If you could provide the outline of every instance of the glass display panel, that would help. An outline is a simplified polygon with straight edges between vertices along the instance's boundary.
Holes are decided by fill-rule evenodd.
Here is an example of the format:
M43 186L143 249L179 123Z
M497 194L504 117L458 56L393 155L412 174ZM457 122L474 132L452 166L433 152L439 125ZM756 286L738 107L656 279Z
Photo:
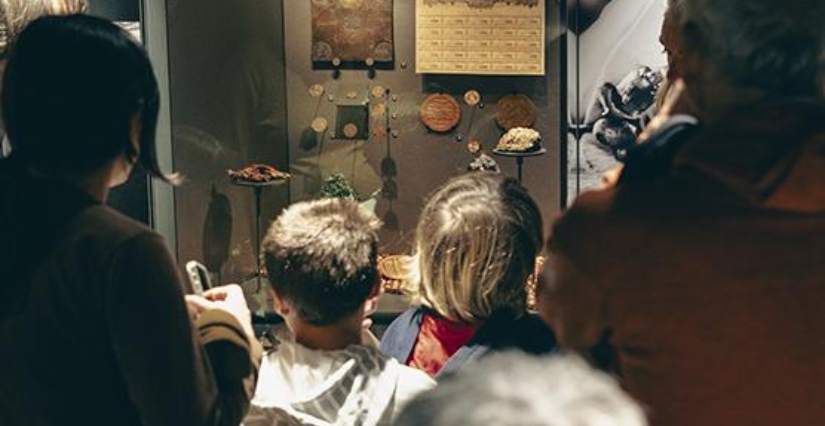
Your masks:
M256 279L258 226L256 194L260 194L260 233L288 204L331 194L350 193L382 219L381 254L409 254L418 215L429 193L449 179L463 173L482 153L496 162L503 174L522 180L541 207L547 226L559 210L563 196L563 145L566 137L564 103L566 62L562 4L555 0L512 2L455 1L450 15L438 48L422 48L421 43L434 41L417 30L418 8L443 7L442 2L427 0L167 0L174 168L185 176L187 182L175 190L178 256L181 261L200 259L221 283L241 282L248 293L261 293ZM539 133L545 153L522 159L494 155L493 151L508 128L529 126ZM283 184L259 188L233 185L226 172L252 164L269 165L292 176ZM422 54L461 58L453 63L488 68L490 72L418 71ZM518 76L521 62L544 65L544 73L531 66ZM514 17L499 11L514 7L522 14ZM258 295L259 306L266 306L265 298Z

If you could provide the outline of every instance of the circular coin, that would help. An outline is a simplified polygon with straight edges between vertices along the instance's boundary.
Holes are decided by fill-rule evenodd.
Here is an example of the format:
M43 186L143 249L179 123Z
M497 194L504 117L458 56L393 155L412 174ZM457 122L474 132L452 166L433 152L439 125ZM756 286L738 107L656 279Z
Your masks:
M312 51L312 59L315 61L328 61L332 60L333 50L331 45L323 41L319 41L313 44Z
M358 126L352 123L348 123L342 129L345 137L349 139L354 139L358 134L359 129Z
M387 135L387 129L386 127L382 125L377 125L379 126L375 126L373 132L373 136L377 138L385 138Z
M309 87L309 94L313 97L319 97L323 95L325 93L325 89L323 85L319 84L314 84Z
M388 41L382 41L376 45L373 52L373 56L375 60L382 62L387 62L392 61L393 57L393 46L392 42Z
M328 128L328 122L326 118L322 117L317 117L311 122L311 127L316 133L320 133L325 132Z
M473 140L469 142L468 141L467 148L468 152L475 154L481 151L482 147L481 142L477 140Z
M476 106L481 100L481 94L476 90L468 90L464 95L464 100L467 105L472 106Z
M372 97L377 98L382 98L384 97L386 93L386 89L385 87L380 85L376 85L371 88L371 93Z
M370 107L370 112L373 117L383 117L386 113L386 105L382 103L372 103Z
M504 96L498 103L498 108L496 120L499 126L505 130L509 130L516 127L523 127L532 128L536 121L537 109L533 102L525 95L521 94Z
M433 132L442 133L450 131L457 126L461 118L461 108L452 96L444 94L432 94L425 99L420 108L421 119L424 125Z

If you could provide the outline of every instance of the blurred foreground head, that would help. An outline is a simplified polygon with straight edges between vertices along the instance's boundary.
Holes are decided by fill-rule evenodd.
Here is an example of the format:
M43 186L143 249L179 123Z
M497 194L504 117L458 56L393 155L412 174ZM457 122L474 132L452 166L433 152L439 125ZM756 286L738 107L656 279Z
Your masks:
M517 352L505 352L488 356L468 366L456 375L451 377L433 390L420 395L407 405L399 417L396 426L415 426L419 425L444 426L645 426L646 422L641 409L618 385L612 378L591 368L586 362L575 356L536 357Z

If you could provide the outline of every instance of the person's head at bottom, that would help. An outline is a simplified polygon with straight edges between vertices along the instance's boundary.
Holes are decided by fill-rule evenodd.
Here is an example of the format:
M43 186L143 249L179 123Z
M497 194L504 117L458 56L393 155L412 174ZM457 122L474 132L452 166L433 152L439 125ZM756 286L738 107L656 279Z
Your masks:
M525 189L515 181L493 173L483 172L469 174L452 179L434 192L421 214L416 232L414 280L419 284L413 289L415 299L441 316L452 321L468 323L483 322L497 313L507 312L520 316L527 311L527 292L525 284L535 268L536 257L541 249L543 230L541 214L535 202Z
M418 425L443 426L643 426L647 424L642 410L619 386L611 377L590 367L584 360L572 355L562 355L550 357L537 357L514 351L491 354L471 364L441 383L433 390L419 395L408 404L398 417L395 426L414 426Z
M263 243L265 261L277 311L294 334L297 342L314 349L331 350L342 349L351 344L361 344L363 321L369 304L373 303L381 293L377 264L378 241L377 232L381 224L376 216L351 200L333 198L295 204L286 209L272 224Z
M11 159L29 173L42 178L72 182L79 185L100 200L105 199L109 188L125 182L137 162L152 175L165 180L170 178L161 172L156 156L155 135L159 106L158 86L147 55L141 46L119 27L104 19L83 15L41 17L21 32L13 48L4 77L2 105L4 122L12 145Z

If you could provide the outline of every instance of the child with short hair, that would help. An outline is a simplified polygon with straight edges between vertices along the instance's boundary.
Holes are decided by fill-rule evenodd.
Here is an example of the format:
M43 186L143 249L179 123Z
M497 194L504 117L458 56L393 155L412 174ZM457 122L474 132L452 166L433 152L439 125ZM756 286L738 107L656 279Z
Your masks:
M256 391L245 424L379 425L390 424L406 402L416 394L435 385L424 373L400 364L377 349L363 344L362 336L366 307L380 297L380 280L377 268L377 233L380 223L376 216L350 200L326 199L295 204L287 209L271 226L264 241L264 255L277 312L284 318L287 327L274 333L274 348L263 360Z

